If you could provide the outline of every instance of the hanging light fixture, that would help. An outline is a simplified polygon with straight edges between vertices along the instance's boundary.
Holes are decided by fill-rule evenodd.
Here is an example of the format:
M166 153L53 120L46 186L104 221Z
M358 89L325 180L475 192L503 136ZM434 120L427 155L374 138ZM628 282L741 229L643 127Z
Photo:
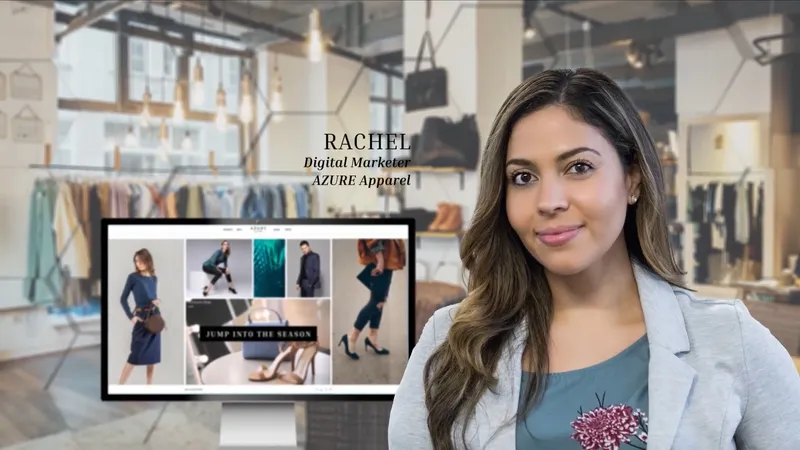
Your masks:
M136 147L138 143L137 140L134 130L133 126L132 125L128 127L127 133L125 137L124 145L127 147Z
M182 86L180 80L176 80L176 84L174 94L174 104L172 118L174 123L178 124L183 122L185 120L184 99Z
M140 119L142 128L146 128L149 127L151 116L150 107L152 96L148 82L145 87L145 91L143 95L142 102L143 105Z
M170 148L169 133L169 129L167 125L166 120L162 118L159 131L159 141L161 145L162 149L167 150Z
M217 127L220 131L224 131L226 128L228 123L227 114L227 105L226 92L221 82L220 83L217 90L216 97L216 115L215 120Z
M197 57L195 63L193 70L191 100L196 105L202 105L205 100L204 69L202 63L201 58Z
M190 151L193 148L190 132L187 130L184 135L181 145L182 150L186 151Z
M252 86L249 74L246 70L241 79L240 88L241 93L239 115L240 121L244 124L250 124L253 119L253 107Z
M320 27L320 18L318 9L313 9L309 16L309 27L307 47L309 61L314 62L318 62L320 61L325 50L325 45L322 38L322 33Z
M276 122L276 123L282 121L283 117L281 113L284 109L282 94L282 79L276 63L275 70L275 76L274 87L270 97L270 101L269 108L272 114L272 120Z

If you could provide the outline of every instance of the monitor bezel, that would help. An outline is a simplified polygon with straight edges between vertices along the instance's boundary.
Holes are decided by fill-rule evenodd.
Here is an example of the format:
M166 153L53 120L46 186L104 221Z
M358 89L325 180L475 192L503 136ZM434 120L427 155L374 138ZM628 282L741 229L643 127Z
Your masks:
M109 394L108 354L108 323L111 304L109 300L107 267L108 263L107 245L109 226L121 225L308 225L405 225L408 229L407 253L408 257L408 350L408 359L415 345L416 263L416 233L415 220L410 218L348 218L344 219L328 218L286 219L170 219L148 218L103 218L101 222L101 247L102 251L101 294L101 401L179 402L211 401L216 402L295 402L318 401L393 401L395 394L360 394L352 395L321 393L317 394L280 395L268 394L244 394L228 395L204 394Z

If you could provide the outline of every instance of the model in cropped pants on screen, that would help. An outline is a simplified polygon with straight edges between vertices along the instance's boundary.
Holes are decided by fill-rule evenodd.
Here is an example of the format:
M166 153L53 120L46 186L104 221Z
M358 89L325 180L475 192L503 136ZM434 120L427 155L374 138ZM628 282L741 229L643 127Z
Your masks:
M228 265L228 260L231 252L229 241L222 241L220 249L216 250L209 259L204 262L201 269L206 273L212 276L210 282L203 290L203 295L207 296L218 280L224 275L228 284L228 291L234 294L237 293L233 285L232 279Z
M146 366L146 384L152 384L155 366L161 359L161 335L150 333L144 326L145 319L152 314L160 314L158 307L160 303L157 293L157 280L152 256L147 249L141 249L134 254L135 272L128 275L121 297L121 302L123 310L133 326L131 336L130 353L121 373L119 384L125 384L135 366ZM132 293L134 299L135 307L132 311L129 302L129 297Z
M394 271L404 269L406 262L405 244L403 240L392 240L362 239L357 242L359 263L365 267L357 276L360 282L366 286L370 292L368 301L358 314L351 332L342 336L339 342L339 346L344 345L345 354L352 359L356 360L360 358L356 350L356 344L359 337L364 328L369 325L369 333L365 340L365 350L372 349L377 355L389 355L389 350L379 345L378 340L378 333L382 317L383 308L388 296Z

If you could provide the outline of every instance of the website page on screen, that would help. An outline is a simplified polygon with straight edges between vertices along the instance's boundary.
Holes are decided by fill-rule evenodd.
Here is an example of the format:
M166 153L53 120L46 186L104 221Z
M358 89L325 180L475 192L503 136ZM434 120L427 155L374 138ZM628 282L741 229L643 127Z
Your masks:
M409 298L409 228L405 225L194 225L168 224L109 224L107 236L107 351L109 395L314 395L377 395L394 394L408 360Z

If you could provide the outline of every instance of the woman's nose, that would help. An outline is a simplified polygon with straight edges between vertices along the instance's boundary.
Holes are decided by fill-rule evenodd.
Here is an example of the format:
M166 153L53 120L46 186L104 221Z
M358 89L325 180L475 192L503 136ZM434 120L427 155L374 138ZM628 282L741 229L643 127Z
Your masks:
M569 204L567 193L565 188L559 179L541 179L537 187L538 192L537 203L537 208L540 214L545 215L551 215L560 211L564 211L568 208Z

